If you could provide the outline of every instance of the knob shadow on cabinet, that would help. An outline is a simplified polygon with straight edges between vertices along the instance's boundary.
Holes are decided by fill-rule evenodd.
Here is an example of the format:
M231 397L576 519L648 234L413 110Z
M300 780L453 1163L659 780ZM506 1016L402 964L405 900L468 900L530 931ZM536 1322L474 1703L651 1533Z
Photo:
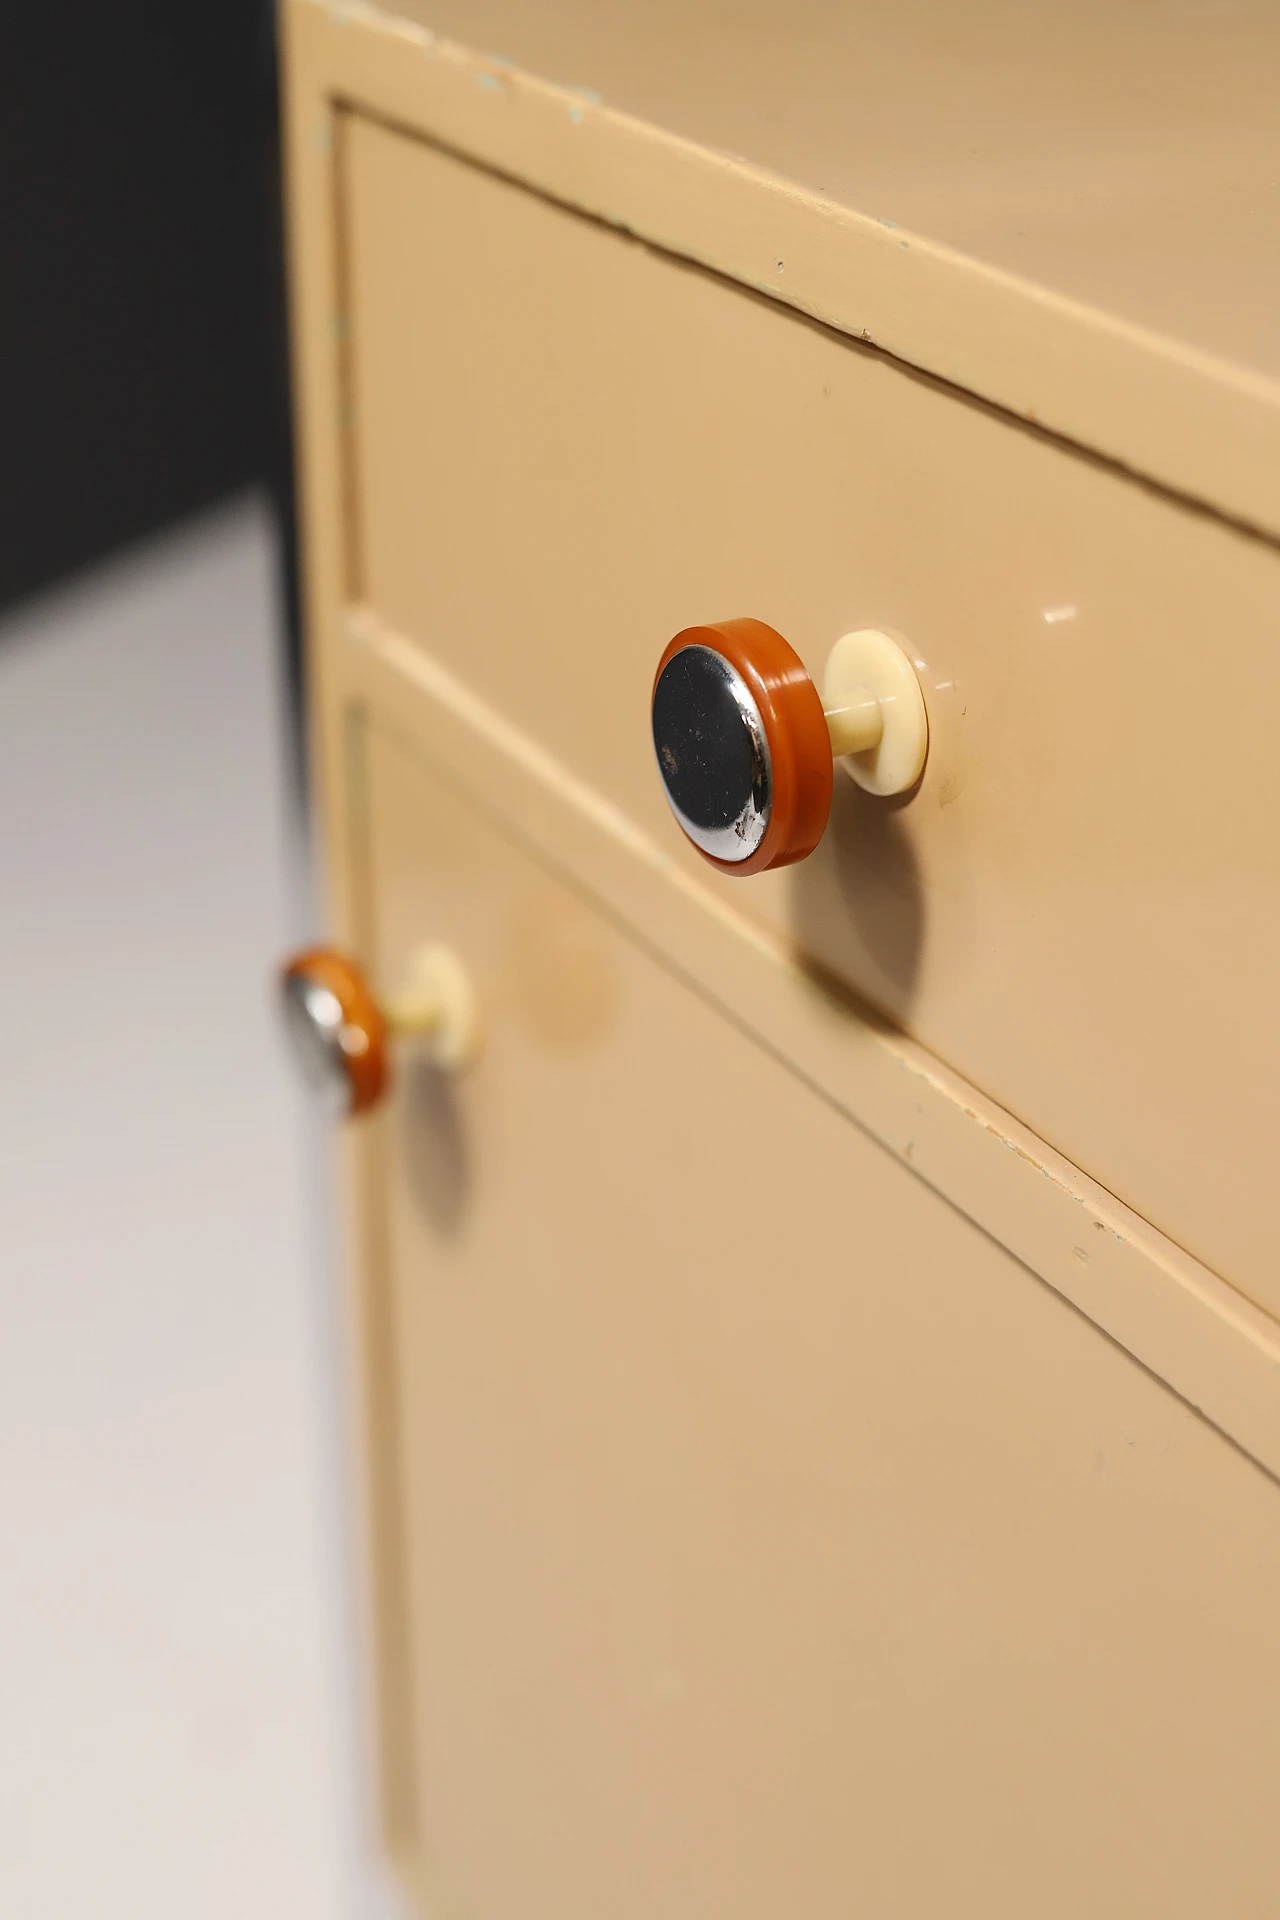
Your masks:
M868 792L885 795L908 791L921 776L928 748L928 724L923 695L912 664L896 641L875 629L848 633L836 642L826 664L821 695L795 651L773 628L751 618L691 627L676 635L662 655L653 687L652 720L655 752L668 801L684 833L711 864L741 877L804 859L822 838L831 806L834 759Z
M367 1110L378 1102L390 1079L390 1042L396 1038L407 1043L443 1071L458 1071L473 1062L480 1044L477 999L467 970L450 948L430 943L415 952L408 977L398 992L379 1002L356 964L344 954L322 945L295 954L282 969L281 986L286 1022L303 1076L341 1112L353 1115Z

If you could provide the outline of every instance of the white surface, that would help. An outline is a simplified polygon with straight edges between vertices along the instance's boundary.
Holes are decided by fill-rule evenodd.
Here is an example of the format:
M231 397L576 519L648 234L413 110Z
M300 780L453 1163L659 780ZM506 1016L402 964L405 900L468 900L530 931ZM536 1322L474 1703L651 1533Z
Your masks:
M284 771L278 557L268 509L248 500L10 619L0 633L0 971L5 996L0 1117L0 1913L25 1919L334 1916L364 1909L348 1622L337 1315L328 1256L329 1193L324 1140L292 1082L273 1015L271 970L307 917Z

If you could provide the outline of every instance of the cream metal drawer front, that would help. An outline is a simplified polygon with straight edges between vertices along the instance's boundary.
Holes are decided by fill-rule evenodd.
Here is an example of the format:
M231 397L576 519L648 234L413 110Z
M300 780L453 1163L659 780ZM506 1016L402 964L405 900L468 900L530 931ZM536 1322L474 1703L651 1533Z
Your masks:
M1273 990L1279 895L1280 559L1271 547L767 301L403 134L349 114L338 131L351 534L346 591L548 750L690 872L696 864L666 810L647 732L650 683L664 642L691 622L751 614L784 632L816 676L838 634L879 625L906 641L924 686L932 739L922 788L904 804L874 800L839 780L831 827L804 865L741 883L699 871L699 882L833 972L1175 1241L1270 1309L1280 1308L1280 1212L1261 1200L1272 1178L1271 1086L1280 1078L1280 999Z
M465 1079L404 1062L389 1110L363 1134L368 1232L361 1269L373 1429L387 1800L400 1859L429 1912L527 1920L780 1915L1167 1916L1271 1916L1280 1902L1272 1787L1280 1766L1280 1496L1276 1484L1135 1362L615 926L594 902L481 818L451 782L374 731L356 753L357 851L367 882L366 950L383 987L401 977L423 939L448 941L478 984L486 1049Z

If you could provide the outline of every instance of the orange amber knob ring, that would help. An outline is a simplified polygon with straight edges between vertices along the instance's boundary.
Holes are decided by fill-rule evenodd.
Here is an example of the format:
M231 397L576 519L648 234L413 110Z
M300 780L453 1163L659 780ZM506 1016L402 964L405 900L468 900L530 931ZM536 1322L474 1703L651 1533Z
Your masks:
M388 1079L387 1021L356 964L333 948L315 947L296 954L284 968L281 981L286 1012L299 1061L307 1078L354 1116L372 1107L382 1094Z
M398 991L378 1001L354 961L333 948L319 945L296 954L281 970L284 1008L294 1049L304 1076L340 1110L351 1116L365 1112L379 1100L390 1079L390 1040L412 1048L437 1071L454 1073L471 1066L480 1051L481 1027L478 997L467 967L450 947L433 942L417 947Z
M687 628L671 639L659 662L652 695L653 742L668 801L686 835L710 863L726 873L744 877L804 859L819 842L829 817L833 787L832 745L822 701L800 657L780 634L759 620L742 618Z

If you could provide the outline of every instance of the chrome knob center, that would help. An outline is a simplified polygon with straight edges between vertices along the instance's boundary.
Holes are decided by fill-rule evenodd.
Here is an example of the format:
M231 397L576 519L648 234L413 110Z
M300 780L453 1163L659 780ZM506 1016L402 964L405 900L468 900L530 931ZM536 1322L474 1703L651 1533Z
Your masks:
M660 673L652 697L652 725L655 753L669 803L684 832L704 854L735 864L749 858L765 838L772 805L772 764L765 722L747 684L729 660L706 645L689 644L674 654Z

